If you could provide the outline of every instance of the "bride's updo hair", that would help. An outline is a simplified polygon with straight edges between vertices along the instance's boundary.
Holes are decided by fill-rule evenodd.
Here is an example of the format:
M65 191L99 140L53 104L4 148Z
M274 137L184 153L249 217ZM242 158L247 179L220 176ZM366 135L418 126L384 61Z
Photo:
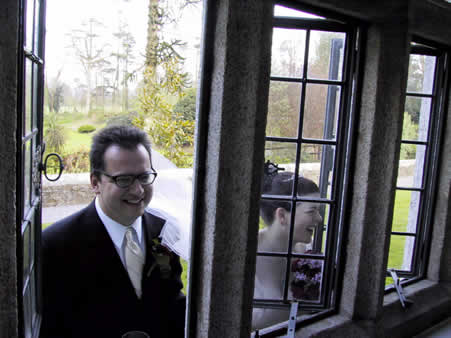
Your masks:
M281 195L292 196L294 173L290 172L269 172L265 169L263 180L262 194L275 195ZM277 208L283 208L288 211L291 212L290 202L284 201L262 199L260 202L260 215L263 219L265 223L269 226L274 222L275 212ZM306 195L314 193L319 193L319 189L315 182L303 177L298 177L297 195Z

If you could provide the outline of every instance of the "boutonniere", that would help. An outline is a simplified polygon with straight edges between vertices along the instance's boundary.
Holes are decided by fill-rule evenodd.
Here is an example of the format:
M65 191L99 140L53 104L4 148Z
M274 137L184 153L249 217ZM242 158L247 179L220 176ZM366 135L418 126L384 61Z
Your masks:
M293 261L291 270L294 274L291 284L291 290L294 298L306 300L319 300L322 277L322 270L323 262L320 260L300 258Z
M151 252L154 258L154 261L152 265L149 270L148 275L149 276L155 267L158 266L160 270L161 277L165 279L169 278L171 273L171 267L170 263L172 252L168 248L161 244L161 238L154 238L152 241Z

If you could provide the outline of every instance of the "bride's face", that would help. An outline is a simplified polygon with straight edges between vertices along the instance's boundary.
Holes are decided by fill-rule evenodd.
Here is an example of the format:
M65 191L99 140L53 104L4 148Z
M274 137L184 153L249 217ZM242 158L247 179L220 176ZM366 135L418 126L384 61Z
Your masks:
M296 210L293 240L294 243L300 242L305 243L309 243L311 242L314 231L315 228L322 224L322 218L319 212L319 203L307 202L298 203ZM319 197L319 194L311 194L305 196L315 198Z

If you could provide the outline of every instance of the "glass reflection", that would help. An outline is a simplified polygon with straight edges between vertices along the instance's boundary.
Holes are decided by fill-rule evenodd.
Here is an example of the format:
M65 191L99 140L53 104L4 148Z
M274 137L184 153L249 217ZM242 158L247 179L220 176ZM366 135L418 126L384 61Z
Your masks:
M294 9L289 8L281 5L276 5L274 11L274 15L275 17L279 16L286 17L305 18L324 19L324 17L319 16L305 12Z
M401 144L401 148L400 159L398 168L397 185L398 187L417 188L422 188L424 166L425 158L426 146L422 145L408 144Z
M427 142L427 137L429 126L430 115L431 107L431 98L424 98L407 96L405 104L405 110L403 122L402 140L420 141Z
M38 296L36 290L36 268L32 268L34 269L31 272L31 279L30 283L31 289L31 306L30 311L32 315L31 316L31 324L33 328L35 327L38 313L37 302L37 298Z
M416 191L398 190L397 189L395 197L395 202L393 219L392 224L392 231L397 232L401 232L416 233L417 229L417 223L418 211L421 193Z
M412 257L413 249L415 238L410 236L391 235L389 255L387 267L388 269L392 268L397 270L410 271L411 269Z
M335 155L335 146L330 145L312 144L302 144L301 148L301 152L300 175L301 175L315 182L320 188L320 193L321 197L331 198L331 188L333 184L333 171Z
M296 143L290 142L285 142L265 141L265 162L269 161L278 165L282 169L286 171L294 171L296 158Z
M274 28L272 45L271 68L271 76L290 77L294 77L299 78L303 76L304 55L305 51L306 31L304 30L279 28Z
M23 276L24 284L27 279L29 275L30 265L30 226L27 225L25 231L22 236L23 236L22 240L23 246Z
M34 9L34 0L28 0L26 3L27 12L26 13L26 36L25 45L27 49L32 50L33 38L33 29Z
M24 333L24 337L27 338L31 338L32 336L32 327L31 306L31 298L32 298L30 286L28 285L23 296L23 309Z
M322 226L323 221L320 204L313 201L297 202L295 209L288 198L284 201L283 197L288 197L293 190L294 178L294 173L289 171L273 171L270 163L266 163L262 187L262 193L266 195L280 196L282 199L261 199L260 204L261 228L258 235L258 252L283 253L288 252L288 241L291 231L293 238L293 248L298 253L312 253L312 245L313 235L317 227ZM286 273L286 258L276 257L258 256L257 261L254 294L254 298L261 299L279 300L283 299ZM281 318L280 310L275 312L264 309L254 309L253 320L253 328L265 327L272 324L286 319L288 309L284 312L285 317ZM320 194L319 188L316 183L306 177L298 177L297 191L303 198L319 198ZM289 298L296 297L307 297L299 294L300 283L295 282L294 284L287 283ZM296 277L297 268L289 273L291 281L294 273ZM317 279L321 280L322 272L322 267L317 275ZM315 297L312 293L308 301Z
M303 138L309 138L335 140L336 135L338 114L338 110L340 103L340 86L308 84L306 88L306 94L303 124Z
M33 65L32 61L26 58L26 64L25 75L26 79L25 84L25 117L24 115L25 123L25 136L31 132L32 116L33 109L32 108L32 101L33 97L32 92L33 88L32 87Z
M31 192L32 166L31 139L24 144L24 148L23 148L25 160L24 165L24 183L23 181L24 189L24 197L23 195L24 201L24 212L23 216L25 216L31 206L30 201L31 196L30 195Z
M38 126L38 98L39 88L38 90L39 82L39 74L40 68L43 65L35 64L33 66L33 90L34 96L33 94L32 109L32 129L37 128Z
M308 64L308 77L310 78L336 80L342 80L342 74L345 42L345 33L318 31L311 31L310 40Z
M35 220L36 214L31 218L30 227L30 264L32 269L35 263L35 231L36 233Z
M266 131L266 136L291 137L296 137L298 133L299 113L301 90L301 84L297 83L287 82L271 81L270 85L268 103L268 113Z
M40 0L36 0L35 7L35 13L34 32L34 41L33 50L36 55L40 56L39 54L39 50L40 46L39 45L40 39L38 38L40 26L39 28L40 19L39 21L40 9Z
M292 276L290 284L291 297L289 298L307 301L319 301L320 299L323 270L323 261L319 259L307 258L297 258L292 260L291 268Z
M414 54L410 56L409 63L408 75L407 92L421 93L426 94L431 94L433 89L434 77L436 60L436 56L418 55Z

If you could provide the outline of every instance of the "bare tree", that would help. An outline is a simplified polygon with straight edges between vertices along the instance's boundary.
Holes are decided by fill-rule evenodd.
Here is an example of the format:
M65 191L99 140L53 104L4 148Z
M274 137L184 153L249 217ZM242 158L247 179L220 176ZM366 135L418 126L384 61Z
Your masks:
M108 53L106 49L108 45L99 41L100 36L95 32L104 25L94 18L90 18L88 22L84 22L81 29L75 29L70 33L71 41L70 47L74 49L75 53L83 68L85 77L87 90L86 95L86 111L88 112L88 116L92 116L92 102L93 80L93 76L96 69L104 68L107 62Z
M128 83L133 80L136 74L136 71L130 71L130 67L135 59L133 51L135 44L135 39L128 29L128 25L125 23L120 23L118 31L112 34L117 42L116 51L110 55L116 60L116 66L114 71L113 92L113 104L114 106L116 94L119 88L119 84L122 84L122 110L127 112L129 107L128 96Z
M47 94L46 101L48 108L49 112L53 112L58 113L64 100L64 94L65 84L59 80L62 72L62 68L58 70L58 72L54 78L50 79L46 76L45 81L45 87Z

